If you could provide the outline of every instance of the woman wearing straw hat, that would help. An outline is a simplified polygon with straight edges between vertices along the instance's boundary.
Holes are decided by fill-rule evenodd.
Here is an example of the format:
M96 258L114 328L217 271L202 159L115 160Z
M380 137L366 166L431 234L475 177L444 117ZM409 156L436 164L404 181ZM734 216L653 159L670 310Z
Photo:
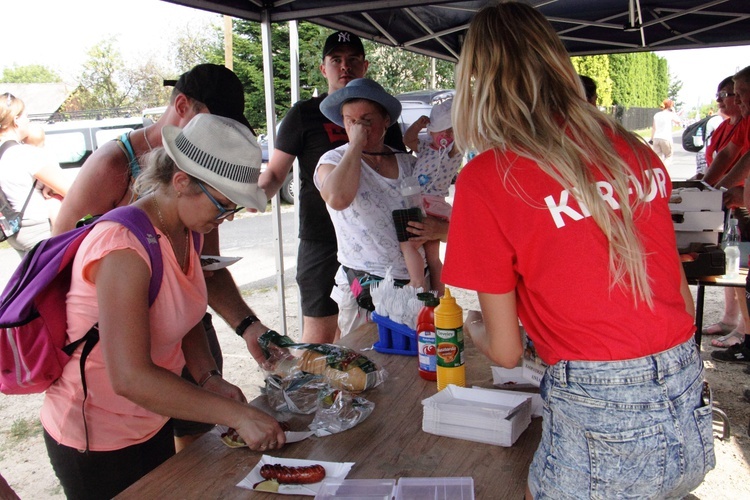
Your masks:
M336 276L336 287L332 296L339 304L339 328L344 336L367 319L367 311L359 307L349 287L346 270L369 275L373 278L383 277L390 266L394 279L409 281L409 274L399 244L391 211L406 208L400 190L401 180L412 175L415 158L411 155L404 154L384 144L385 133L389 126L397 121L401 111L401 104L377 83L367 78L354 79L345 87L325 98L320 105L321 112L330 120L346 129L350 142L322 155L314 174L314 182L326 204L335 229L338 245L338 260L342 264Z
M137 180L136 189L141 197L134 205L146 213L153 225L164 262L162 285L155 301L149 309L147 298L151 271L147 252L130 231L115 222L100 222L91 231L76 254L67 306L69 342L78 339L98 320L101 339L88 356L85 367L88 396L84 401L79 365L80 349L65 367L63 374L47 391L41 414L48 454L68 498L111 498L175 453L169 416L234 427L252 450L276 449L285 443L285 435L274 418L249 406L239 388L223 380L210 354L200 324L207 302L206 286L193 239L209 232L242 208L264 210L267 198L257 186L261 152L251 131L239 122L216 115L199 114L183 128L165 127L162 132L164 147L154 150L148 158L149 166ZM179 374L185 364L200 386L187 383Z
M548 364L540 385L543 408L542 438L529 469L527 499L606 498L680 498L696 487L715 464L710 389L705 385L702 359L693 339L695 309L679 259L669 205L671 185L665 166L641 140L585 101L580 80L561 41L544 15L526 3L510 2L483 8L472 20L459 58L453 113L456 141L462 149L476 148L480 152L462 171L457 182L443 277L447 284L476 291L483 314L468 314L465 325L476 346L494 362L509 368L517 365L524 351L519 318L542 360Z

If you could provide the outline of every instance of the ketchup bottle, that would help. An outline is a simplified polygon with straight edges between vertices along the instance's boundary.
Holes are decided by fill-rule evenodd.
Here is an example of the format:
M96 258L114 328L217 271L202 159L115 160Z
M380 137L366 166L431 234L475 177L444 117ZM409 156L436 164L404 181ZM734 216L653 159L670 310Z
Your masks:
M436 355L435 329L434 320L434 308L439 304L439 300L431 293L421 293L417 296L425 303L418 313L417 326L418 352L418 364L419 374L423 379L433 381L437 380Z

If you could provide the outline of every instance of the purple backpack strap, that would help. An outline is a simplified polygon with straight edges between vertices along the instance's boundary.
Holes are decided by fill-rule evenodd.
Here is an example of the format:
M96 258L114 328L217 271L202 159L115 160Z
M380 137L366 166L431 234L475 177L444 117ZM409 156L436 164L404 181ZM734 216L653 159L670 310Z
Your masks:
M106 220L118 223L124 226L134 234L148 252L150 260L152 273L149 288L149 305L153 304L159 292L163 276L163 262L162 255L157 236L153 225L145 212L137 207L131 206L124 206L113 209L102 216L97 222Z

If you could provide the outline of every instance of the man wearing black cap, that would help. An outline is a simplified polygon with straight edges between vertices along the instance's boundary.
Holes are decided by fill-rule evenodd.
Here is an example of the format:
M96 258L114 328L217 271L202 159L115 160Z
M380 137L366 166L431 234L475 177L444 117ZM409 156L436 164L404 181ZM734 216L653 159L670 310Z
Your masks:
M296 103L281 122L274 150L267 168L261 175L258 183L269 198L277 193L291 170L295 157L299 160L300 171L299 204L300 229L297 262L297 281L300 291L303 316L303 329L302 342L329 343L337 339L340 333L337 326L338 306L329 296L334 286L334 277L338 268L336 235L324 202L313 182L313 174L319 158L326 152L348 142L346 131L323 116L318 105L327 95L344 88L350 80L364 77L369 64L365 57L363 44L358 36L349 32L339 31L329 36L325 41L320 69L328 84L328 93ZM398 149L405 150L398 124L394 124L387 132L385 143Z
M85 161L62 206L53 229L53 234L59 234L75 227L77 221L89 214L102 214L116 207L130 204L134 199L130 185L141 170L140 158L151 150L162 146L162 128L169 125L183 128L199 113L210 113L230 118L250 127L244 113L244 92L242 84L235 74L224 66L212 64L201 64L182 74L178 80L165 81L165 85L174 85L169 105L157 122L147 127L129 132L117 140L108 142L98 149ZM256 339L268 330L244 301L228 269L221 269L206 278L209 305L245 340L249 351L259 364L265 359ZM214 426L190 422L175 422L177 451ZM207 313L203 321L210 347L220 369L222 365L222 354L210 317ZM202 253L206 255L219 255L218 229L205 236Z

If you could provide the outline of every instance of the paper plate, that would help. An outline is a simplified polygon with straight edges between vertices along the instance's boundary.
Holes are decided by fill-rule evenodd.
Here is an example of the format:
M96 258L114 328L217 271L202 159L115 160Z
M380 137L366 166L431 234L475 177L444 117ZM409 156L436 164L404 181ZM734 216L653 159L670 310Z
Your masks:
M204 255L200 255L202 269L206 271L213 271L221 269L229 266L243 258L241 257L228 257L220 256Z
M252 490L255 484L264 480L260 474L260 470L263 465L270 464L278 464L291 467L295 467L315 465L320 465L324 467L326 471L326 478L345 479L354 464L353 462L342 463L300 459L292 459L275 457L268 455L263 455L251 472L236 486L246 489ZM301 495L316 496L322 486L322 482L307 484L280 484L278 493L286 495Z

